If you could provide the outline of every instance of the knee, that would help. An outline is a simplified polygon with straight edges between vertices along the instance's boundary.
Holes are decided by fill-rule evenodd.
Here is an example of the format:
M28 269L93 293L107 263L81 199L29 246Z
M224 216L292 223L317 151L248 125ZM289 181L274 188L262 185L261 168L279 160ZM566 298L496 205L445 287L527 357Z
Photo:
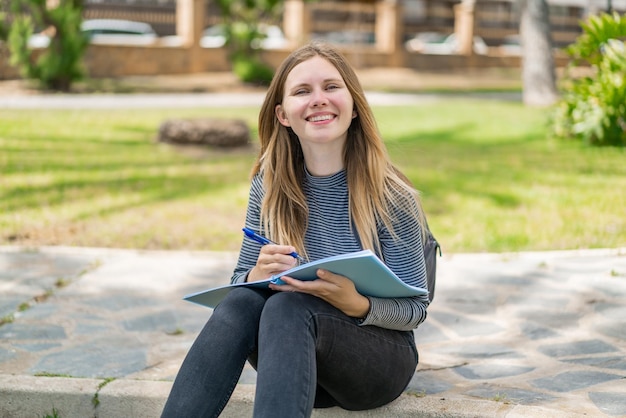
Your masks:
M227 295L214 310L213 317L223 317L230 320L238 321L244 319L250 319L250 316L260 316L263 307L269 295L265 292L261 290L241 287L232 290Z
M311 303L311 298L316 298L313 296L296 292L278 292L268 299L264 306L262 316L264 320L266 319L272 321L281 321L290 320L303 315L306 316L311 316L307 313L309 310L305 308Z

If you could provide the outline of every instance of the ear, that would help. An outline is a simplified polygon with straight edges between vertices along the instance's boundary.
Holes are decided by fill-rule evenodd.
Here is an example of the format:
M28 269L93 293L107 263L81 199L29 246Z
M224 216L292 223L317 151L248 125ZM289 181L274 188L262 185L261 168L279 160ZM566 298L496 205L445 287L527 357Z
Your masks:
M353 119L357 117L357 111L355 110L353 110L352 116L352 120Z
M275 108L275 113L278 120L282 125L286 127L290 127L290 124L282 107L282 105L278 104Z

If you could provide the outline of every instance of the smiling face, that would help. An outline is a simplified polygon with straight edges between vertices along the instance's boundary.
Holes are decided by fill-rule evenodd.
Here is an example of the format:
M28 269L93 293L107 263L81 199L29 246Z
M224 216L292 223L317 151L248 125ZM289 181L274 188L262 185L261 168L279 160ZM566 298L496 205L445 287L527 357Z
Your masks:
M347 135L347 131L355 115L353 99L345 83L338 70L327 60L319 56L315 56L295 66L286 78L282 103L276 106L275 112L278 119L281 124L292 129L299 139L306 159L307 153L323 149L341 154Z

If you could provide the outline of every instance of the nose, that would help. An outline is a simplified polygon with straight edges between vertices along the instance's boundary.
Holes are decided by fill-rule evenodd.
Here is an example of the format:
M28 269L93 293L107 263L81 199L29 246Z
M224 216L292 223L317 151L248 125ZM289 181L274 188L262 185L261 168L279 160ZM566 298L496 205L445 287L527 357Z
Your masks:
M324 91L320 89L315 89L312 94L311 103L313 107L317 107L326 105L328 102Z

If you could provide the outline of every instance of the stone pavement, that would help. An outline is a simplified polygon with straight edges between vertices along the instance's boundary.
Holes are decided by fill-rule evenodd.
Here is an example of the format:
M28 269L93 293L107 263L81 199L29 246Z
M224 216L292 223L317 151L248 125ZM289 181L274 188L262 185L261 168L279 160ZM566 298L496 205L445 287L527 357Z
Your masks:
M437 290L426 321L415 333L421 361L405 394L390 405L374 411L355 413L336 408L315 411L314 417L466 417L475 416L538 417L626 417L626 248L618 249L500 254L445 254L439 259ZM227 283L236 260L234 253L144 251L63 247L28 248L0 246L0 345L0 417L68 417L157 417L183 357L212 310L181 300L185 294ZM223 417L250 417L255 381L255 371L248 366Z

